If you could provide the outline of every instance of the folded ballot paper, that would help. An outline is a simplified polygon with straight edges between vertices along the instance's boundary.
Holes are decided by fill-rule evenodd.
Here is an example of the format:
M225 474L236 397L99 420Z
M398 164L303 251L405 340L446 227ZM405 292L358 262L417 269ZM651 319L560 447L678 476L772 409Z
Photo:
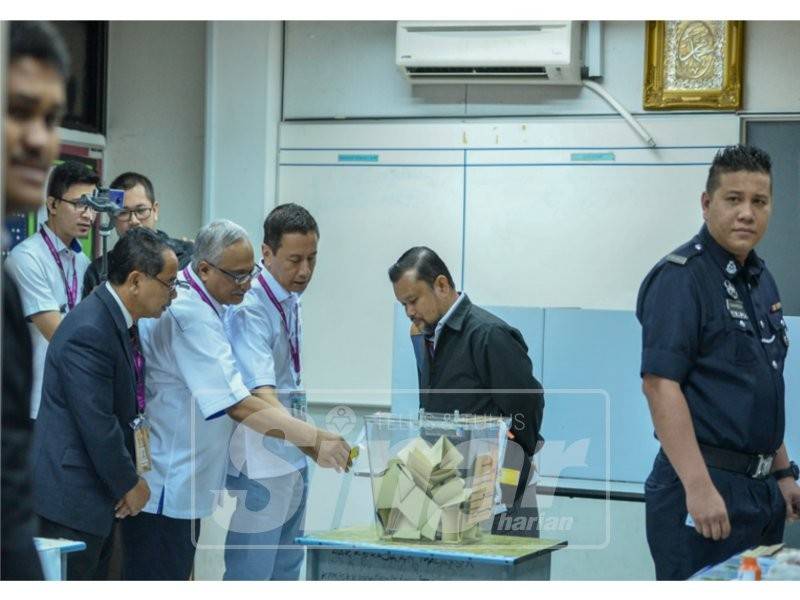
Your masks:
M492 517L497 465L497 456L493 453L478 454L470 470L463 463L464 457L446 436L441 436L432 446L422 438L414 438L390 460L384 474L373 478L373 494L376 511L384 539L401 540L441 541L447 543L466 543L480 539L480 523Z

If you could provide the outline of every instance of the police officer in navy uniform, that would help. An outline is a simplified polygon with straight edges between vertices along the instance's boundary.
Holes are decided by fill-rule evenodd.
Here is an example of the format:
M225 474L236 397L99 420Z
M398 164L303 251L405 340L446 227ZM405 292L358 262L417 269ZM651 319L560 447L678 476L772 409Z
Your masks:
M719 150L712 164L701 201L705 224L697 236L657 263L642 283L637 302L637 316L643 327L642 373L644 390L661 447L645 485L647 537L658 579L686 579L705 566L717 563L753 546L782 542L785 518L797 519L800 513L800 491L797 465L790 463L784 443L784 365L789 339L776 283L754 248L766 231L772 209L770 156L757 148L738 145Z

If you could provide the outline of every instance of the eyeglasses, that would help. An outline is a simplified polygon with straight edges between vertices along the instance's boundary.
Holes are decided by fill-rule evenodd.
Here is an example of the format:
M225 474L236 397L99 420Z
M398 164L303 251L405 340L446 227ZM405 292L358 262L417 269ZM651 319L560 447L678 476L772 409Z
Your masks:
M74 207L72 208L80 214L84 214L91 211L93 213L96 211L87 204L83 204L80 200L71 200L63 198L56 198L56 201L66 202Z
M190 289L190 284L187 282L176 278L167 283L163 281L156 276L149 276L154 279L169 289L170 293L174 292L177 288L186 289Z
M259 274L261 270L260 265L254 265L253 269L249 273L241 274L236 274L221 268L208 261L206 261L210 266L218 270L233 280L239 286L243 285L249 282Z
M136 214L137 220L141 221L147 219L150 215L154 207L141 206L134 209L123 209L117 214L116 219L122 222L128 222L131 218L132 214Z

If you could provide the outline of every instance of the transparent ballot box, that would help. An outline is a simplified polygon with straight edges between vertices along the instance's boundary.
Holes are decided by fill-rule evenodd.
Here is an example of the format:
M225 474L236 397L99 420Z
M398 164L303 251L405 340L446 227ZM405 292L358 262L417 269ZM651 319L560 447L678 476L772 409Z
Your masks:
M464 544L478 541L491 527L496 502L499 498L499 476L511 419L498 417L420 412L417 417L405 417L387 413L377 413L365 417L365 437L377 530L381 539L396 541L417 541L421 543L437 543Z

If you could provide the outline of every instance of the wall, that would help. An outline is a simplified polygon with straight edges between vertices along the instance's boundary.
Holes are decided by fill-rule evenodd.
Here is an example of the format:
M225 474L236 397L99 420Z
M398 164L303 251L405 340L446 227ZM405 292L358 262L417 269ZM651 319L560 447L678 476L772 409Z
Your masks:
M394 64L395 23L391 22L289 22L286 26L286 58L284 119L360 118L387 118L550 115L579 114L590 115L615 113L604 101L587 89L538 86L453 85L449 86L426 85L410 87ZM800 22L777 22L755 21L747 23L745 33L744 110L750 112L783 112L800 110L800 79L786 75L797 72L794 59L800 52ZM603 21L603 86L632 113L642 113L644 42L644 23L640 21Z
M246 228L259 256L264 216L275 204L277 129L280 117L282 64L282 25L278 22L215 22L208 24L207 85L205 168L205 193L203 207L203 223L219 218L230 219Z
M204 145L205 47L206 26L205 22L110 22L109 33L108 101L105 183L123 171L133 170L147 175L153 182L161 208L158 227L175 237L193 237L201 225L201 201L203 193Z

